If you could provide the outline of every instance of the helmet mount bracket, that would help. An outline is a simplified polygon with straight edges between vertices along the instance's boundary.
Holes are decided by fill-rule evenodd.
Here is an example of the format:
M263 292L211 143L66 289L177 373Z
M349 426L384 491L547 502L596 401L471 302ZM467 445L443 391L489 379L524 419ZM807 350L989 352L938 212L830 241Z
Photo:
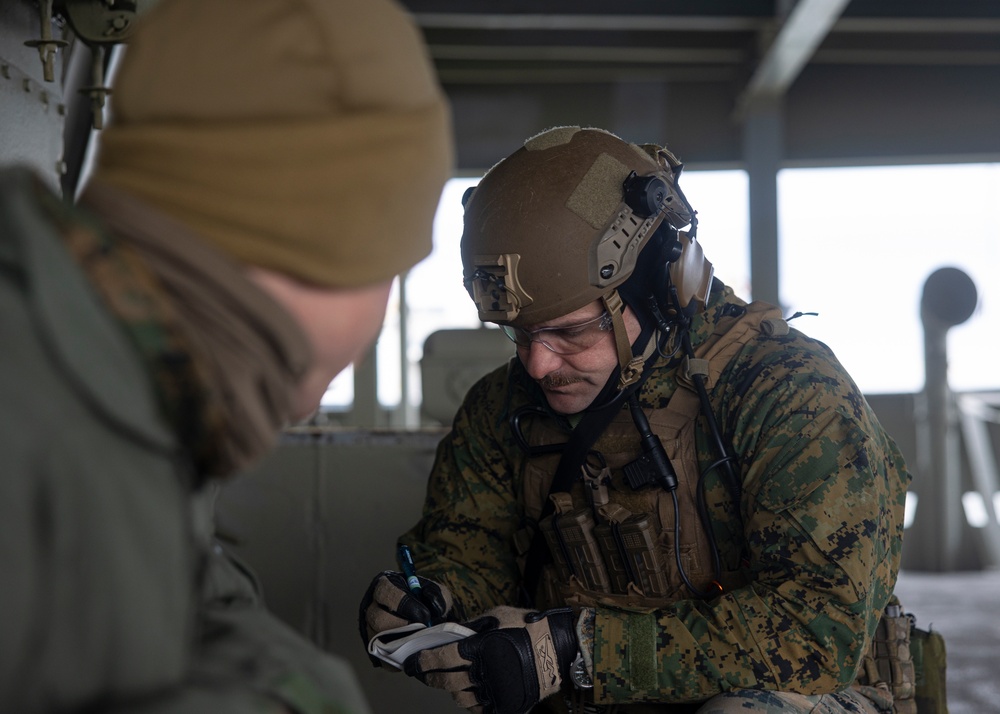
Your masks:
M523 307L531 304L533 300L519 283L517 271L520 255L515 252L489 256L479 255L474 257L475 269L470 277L465 280L465 285L477 306L480 319L484 321L508 323L516 318Z

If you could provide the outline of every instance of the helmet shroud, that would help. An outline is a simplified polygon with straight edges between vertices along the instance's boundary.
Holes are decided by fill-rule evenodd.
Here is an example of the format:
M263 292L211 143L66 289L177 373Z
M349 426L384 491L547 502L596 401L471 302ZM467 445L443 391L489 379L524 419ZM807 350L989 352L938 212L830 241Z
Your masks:
M465 283L477 304L481 320L523 326L537 324L570 313L608 294L632 275L640 252L665 220L677 230L691 223L691 213L675 190L674 176L681 164L663 148L630 144L603 130L559 127L528 140L523 147L489 171L467 200L462 248ZM631 176L657 178L661 199L659 209L645 217L625 203L623 184Z

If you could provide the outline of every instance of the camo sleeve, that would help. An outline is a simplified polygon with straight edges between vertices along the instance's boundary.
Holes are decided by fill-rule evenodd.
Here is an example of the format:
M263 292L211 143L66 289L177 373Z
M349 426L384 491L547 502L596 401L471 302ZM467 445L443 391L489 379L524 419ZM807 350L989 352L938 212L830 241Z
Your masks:
M511 548L515 530L520 527L515 482L517 449L503 423L502 415L506 392L505 366L486 376L471 388L455 418L450 433L440 442L430 475L422 517L416 526L399 538L413 549L416 566L421 575L447 585L461 609L460 615L471 618L494 606L516 602L518 570Z
M793 330L790 335L748 348L730 364L712 395L717 414L741 459L744 488L741 506L750 584L709 601L683 600L661 610L641 612L599 607L595 623L595 698L602 703L637 701L700 701L732 688L758 688L814 694L841 690L851 683L896 580L902 536L902 513L908 476L900 456L858 390L828 349ZM704 467L710 457L704 434L699 434L699 457Z

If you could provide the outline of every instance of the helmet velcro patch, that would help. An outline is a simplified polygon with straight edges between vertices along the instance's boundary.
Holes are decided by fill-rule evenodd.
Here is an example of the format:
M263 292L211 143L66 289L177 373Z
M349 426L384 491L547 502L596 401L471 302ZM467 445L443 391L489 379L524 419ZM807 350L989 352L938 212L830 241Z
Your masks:
M525 141L524 146L527 150L532 151L542 150L569 143L573 135L580 131L580 127L576 126L567 126L553 129L543 132L532 137Z
M601 153L566 202L566 207L596 229L603 229L622 202L622 182L630 172L629 168L617 159L606 153Z

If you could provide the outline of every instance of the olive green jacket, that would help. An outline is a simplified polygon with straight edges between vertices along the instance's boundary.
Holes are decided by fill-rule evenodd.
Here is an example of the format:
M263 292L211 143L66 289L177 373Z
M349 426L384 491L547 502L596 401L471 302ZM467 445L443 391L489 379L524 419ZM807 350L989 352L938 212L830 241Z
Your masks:
M598 703L697 702L734 688L760 688L820 695L850 686L896 581L902 539L905 490L910 478L898 450L849 376L826 346L793 329L786 335L762 334L741 348L713 382L708 396L724 438L738 458L743 494L736 505L711 464L719 458L702 417L695 428L695 446L714 534L724 571L743 570L745 584L706 601L692 597L651 609L597 606L594 633L594 697ZM509 415L525 403L545 407L544 396L516 362L484 377L469 392L437 454L421 521L400 539L414 547L416 565L423 576L446 583L469 618L491 606L518 603L520 576L513 539L530 523L524 505L540 496L524 494L526 457L510 428ZM691 336L696 351L718 322L746 305L717 281L707 310L692 321ZM663 408L677 388L677 363L661 358L638 397L645 411ZM612 473L612 484L625 482L619 473Z
M122 329L106 310L62 244L45 209L54 200L27 171L16 169L0 171L0 710L14 712L244 712L267 711L364 713L369 710L347 665L318 651L264 610L253 577L212 542L212 486L193 493L191 463L161 419L149 377Z

